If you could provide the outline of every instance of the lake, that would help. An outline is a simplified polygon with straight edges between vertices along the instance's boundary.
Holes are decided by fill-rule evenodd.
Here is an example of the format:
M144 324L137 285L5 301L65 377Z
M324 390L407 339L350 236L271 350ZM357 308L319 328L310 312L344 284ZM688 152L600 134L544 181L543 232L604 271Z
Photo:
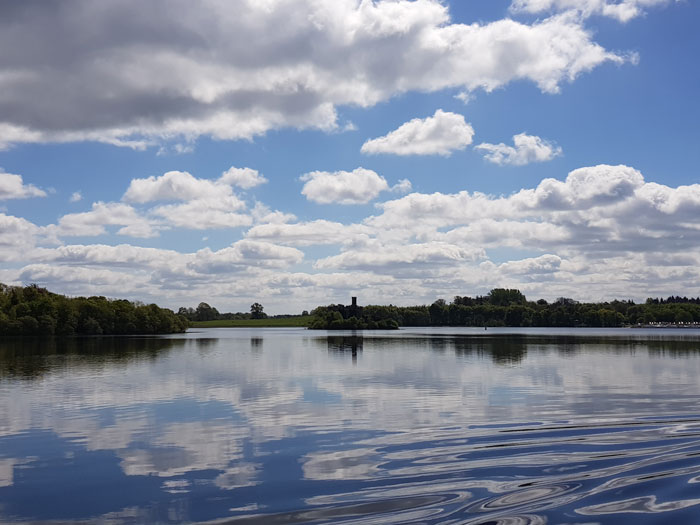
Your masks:
M525 329L417 328L390 332L336 333L298 329L201 329L167 337L93 338L61 340L5 339L0 342L0 523L204 523L267 524L320 523L579 524L700 523L700 331L679 329Z

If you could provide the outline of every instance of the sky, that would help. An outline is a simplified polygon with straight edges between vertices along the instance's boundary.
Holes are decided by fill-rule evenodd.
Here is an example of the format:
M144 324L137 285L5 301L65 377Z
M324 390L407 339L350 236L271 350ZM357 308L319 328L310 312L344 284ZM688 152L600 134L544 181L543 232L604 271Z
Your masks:
M35 283L58 293L131 299L173 308L206 302L222 311L248 311L252 302L260 302L269 314L294 313L357 296L360 304L429 304L439 298L482 295L496 287L519 288L530 300L569 297L580 301L635 300L672 295L700 296L700 97L700 5L692 0L200 0L29 1L0 3L0 282L12 285Z

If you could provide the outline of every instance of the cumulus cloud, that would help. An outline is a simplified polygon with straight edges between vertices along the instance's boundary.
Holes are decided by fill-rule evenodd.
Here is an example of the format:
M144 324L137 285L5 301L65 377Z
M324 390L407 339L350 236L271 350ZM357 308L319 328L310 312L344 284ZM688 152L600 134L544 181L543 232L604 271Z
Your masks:
M0 171L0 200L19 199L34 197L46 197L46 192L30 184L24 184L22 176L8 173Z
M510 146L503 143L496 144L482 143L476 146L475 149L484 152L485 159L493 163L500 165L509 165L520 166L537 162L546 162L562 154L561 148L539 137L522 133L513 136L514 146Z
M225 309L240 308L262 298L268 311L287 312L343 300L358 291L370 301L410 304L433 301L437 297L482 294L496 286L518 287L531 298L567 296L579 299L643 298L681 288L691 295L700 295L700 184L674 187L646 181L640 171L628 166L599 165L575 169L562 179L546 178L533 187L504 196L470 192L421 194L416 192L378 204L374 215L350 224L321 219L297 222L295 217L257 203L249 213L245 205L234 211L235 200L226 207L256 223L236 242L220 249L214 247L192 252L120 244L114 247L106 244L56 246L48 243L55 237L102 235L105 231L146 236L174 227L191 228L205 210L195 206L213 205L209 184L235 198L231 185L182 175L154 178L147 184L134 186L133 198L144 202L95 203L88 211L63 216L55 225L39 226L21 218L0 213L0 259L8 263L0 273L8 282L35 282L69 294L95 294L151 300L174 307L212 298ZM182 185L193 190L194 197L188 201ZM304 264L314 270L304 271L293 266ZM205 219L217 225L224 220Z
M122 198L124 202L95 202L89 211L64 215L54 224L41 228L42 235L56 243L63 237L106 235L109 226L122 226L113 233L139 238L157 237L161 231L177 228L196 230L235 228L253 224L253 216L248 212L246 203L235 194L232 186L231 169L215 180L199 179L187 172L173 171L157 176L132 180ZM263 214L259 208L255 216L269 222L294 220L294 215L268 210ZM83 198L79 191L70 198L71 202L78 202ZM250 182L249 173L246 168L243 180Z
M122 297L126 294L132 293L139 288L138 280L134 279L129 273L105 268L96 268L72 266L59 266L44 264L31 264L24 267L20 274L20 281L40 284L61 283L61 289L76 290L92 290L96 289L107 290Z
M454 150L461 150L472 143L474 130L470 124L466 123L464 116L438 109L433 116L424 119L416 118L403 124L398 128L384 136L366 141L361 148L362 153L369 154L424 155L436 155L449 156Z
M167 303L168 299L175 297L181 306L184 296L193 302L212 295L226 297L246 294L246 299L259 298L261 293L267 293L265 281L269 281L288 267L302 261L304 254L297 249L254 240L242 240L220 250L203 249L193 253L123 244L113 246L102 244L61 246L53 248L38 248L31 251L31 263L17 271L17 279L26 282L34 282L69 294L93 294L98 291L106 295L156 301L173 307L178 304Z
M496 197L477 192L462 191L454 194L435 193L431 194L412 193L404 197L378 204L383 213L367 219L366 224L383 229L400 228L410 224L420 227L444 228L484 219L514 219L521 220L530 217L542 220L555 212L569 212L573 218L581 218L581 211L588 211L591 216L609 210L615 210L614 205L622 204L625 200L655 192L657 204L674 202L680 195L678 190L650 183L645 185L642 174L633 168L626 166L599 165L591 167L580 168L569 173L564 181L548 178L541 181L536 188L521 190L507 197ZM566 216L560 213L559 218Z
M559 11L576 11L586 17L597 15L613 18L624 23L643 14L645 8L667 4L673 0L546 0L514 0L510 9L515 12L537 13Z
M0 261L4 261L21 260L26 257L28 251L34 247L36 238L41 232L40 227L22 218L0 213Z
M236 211L245 208L245 204L233 195L209 199L197 199L181 204L173 204L158 206L150 210L150 213L166 220L168 225L179 228L202 230L211 229L234 228L252 224L252 218L249 214Z
M113 246L103 244L85 245L70 245L47 249L37 249L34 253L34 258L39 264L52 263L56 266L65 265L72 267L77 266L94 268L98 267L149 273L154 272L181 274L183 279L204 278L211 274L226 272L240 272L250 268L281 268L300 262L303 258L303 252L291 247L281 246L268 242L244 239L236 242L230 246L216 251L206 248L193 253L185 253L167 249L143 247L124 244Z
M266 240L282 244L301 246L339 244L353 243L368 239L373 232L372 228L362 225L345 225L341 223L325 220L316 220L308 222L289 224L264 224L255 226L248 231L246 236L251 239Z
M251 215L254 221L259 224L284 224L296 220L296 216L294 214L283 212L279 210L274 210L274 211L267 206L257 201L251 211Z
M621 63L627 59L596 44L578 16L558 15L529 24L509 19L467 25L451 23L448 7L438 0L397 1L379 0L374 2L297 0L246 1L233 4L217 1L155 0L146 8L137 0L74 1L68 4L13 2L4 4L0 16L0 148L24 142L93 140L140 149L164 141L189 144L201 134L220 139L248 139L272 129L289 127L331 130L338 128L337 106L349 105L368 107L407 91L431 92L448 88L491 91L513 81L526 80L553 94L564 83L606 62Z
M275 245L271 243L248 240L242 240L235 243L230 247L214 252L207 248L197 252L189 266L198 272L208 274L229 272L233 269L254 265L259 266L277 268L283 268L301 262L304 256L303 252L295 248Z
M71 196L69 200L72 203L78 202L82 200L83 197L82 196L81 192L77 191L71 195Z
M460 226L443 233L436 235L436 238L450 243L457 244L467 242L486 247L500 247L523 248L541 245L544 241L558 246L565 245L572 233L565 227L554 223L528 219L516 220L484 218L469 221L468 226Z
M357 269L394 272L401 268L415 270L419 267L450 265L455 265L467 261L472 261L484 257L484 251L478 248L466 249L462 247L442 242L430 242L430 243L395 246L389 246L377 244L370 249L346 251L338 255L325 258L318 260L314 266L319 269Z
M162 265L177 264L184 255L174 250L135 246L127 244L121 244L114 246L102 244L93 244L91 245L66 245L48 249L39 249L34 254L35 260L42 263L51 263L88 266L111 266L119 268L157 268Z
M123 197L127 201L137 203L145 203L155 201L188 201L203 198L217 198L221 193L223 188L215 182L207 179L198 179L187 172L171 171L161 176L152 176L145 179L133 179ZM231 193L229 188L226 192Z
M185 201L180 203L163 204L150 209L149 213L165 220L169 226L191 229L204 229L233 228L252 224L252 217L245 212L246 204L234 193L232 185L237 182L248 184L255 178L259 183L261 178L255 170L231 168L215 180L197 178L187 172L171 171L157 177L153 176L143 179L133 179L123 197L125 201L141 204L160 201Z
M343 204L364 204L375 198L381 192L389 189L387 181L372 170L358 168L350 172L345 171L331 172L314 171L301 176L300 180L305 182L302 193L309 200L322 204L338 203Z
M469 92L464 91L460 91L455 97L458 101L459 100L466 105L470 103L473 99L473 94Z
M545 274L553 273L559 269L562 263L562 259L558 256L550 254L546 254L538 257L522 259L523 260L510 261L499 265L499 270L503 273L507 275L515 274L520 275Z
M524 210L576 210L587 209L619 203L635 195L636 191L644 187L644 178L638 170L624 165L613 166L609 165L599 165L591 167L580 168L570 172L564 181L550 178L543 179L535 189L524 189L516 193L509 199L516 208Z
M640 172L628 166L600 165L573 170L564 181L545 179L534 189L525 189L506 197L464 192L453 194L413 194L379 205L384 213L365 219L365 224L386 232L392 237L406 236L407 231L425 240L436 239L452 242L476 243L487 242L492 246L514 246L547 251L556 255L583 254L590 258L612 257L625 253L646 253L660 251L667 254L695 252L700 244L700 226L697 219L700 213L700 185L672 187L646 182Z
M60 218L57 224L45 228L48 233L55 236L97 236L107 233L106 226L121 226L116 234L142 238L156 237L158 227L142 215L130 205L122 203L113 203L95 202L90 211L65 215Z
M400 179L397 184L396 184L390 188L390 191L396 193L409 193L412 189L412 184L410 180L406 179Z
M256 170L248 168L239 168L231 167L225 172L224 172L219 180L220 182L240 187L244 189L249 189L267 182L269 181Z

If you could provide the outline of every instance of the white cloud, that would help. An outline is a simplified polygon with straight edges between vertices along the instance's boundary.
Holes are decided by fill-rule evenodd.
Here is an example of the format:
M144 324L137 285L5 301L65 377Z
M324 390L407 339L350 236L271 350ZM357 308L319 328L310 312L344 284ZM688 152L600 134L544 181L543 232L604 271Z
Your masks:
M355 0L278 0L230 3L211 0L196 2L157 0L146 11L138 0L105 0L97 3L84 0L66 5L17 3L13 17L0 17L0 48L6 51L0 61L0 148L23 142L59 142L93 140L140 149L159 143L191 144L200 135L221 139L249 139L273 129L288 127L333 130L339 127L336 107L348 105L368 107L407 91L433 92L454 87L468 93L478 89L489 91L525 79L546 92L557 92L561 84L606 62L622 63L626 58L608 51L594 41L578 16L559 15L529 24L507 19L486 23L452 24L447 6L437 0L359 2Z
M416 118L403 124L395 130L384 136L366 141L361 148L362 153L369 154L376 154L380 153L402 155L436 155L449 156L453 151L465 149L472 142L474 131L470 124L466 123L464 116L438 109L433 116L422 119Z
M31 252L32 262L17 272L19 279L25 282L35 282L62 293L91 295L98 292L108 296L154 301L173 307L198 301L213 294L231 300L227 294L246 294L248 300L266 292L266 282L286 268L302 261L304 254L297 249L254 240L242 240L215 252L208 248L191 253L121 244L116 246L102 245L75 245L36 249ZM170 303L169 298L176 298Z
M362 225L353 225L347 226L340 223L324 220L317 220L309 222L290 224L263 224L255 226L248 231L246 236L251 239L268 240L275 243L304 246L354 243L368 238L373 233L372 229Z
M424 268L445 265L453 265L468 261L472 261L485 257L482 249L476 248L466 249L462 247L442 242L431 242L422 244L396 245L387 245L376 243L368 249L362 250L350 250L337 255L318 260L313 267L320 269L354 269L395 272L404 269L416 270L420 267Z
M554 144L539 137L522 133L513 136L514 147L502 143L496 144L483 143L474 147L477 150L483 151L485 159L495 164L520 166L536 162L546 162L562 154L562 149Z
M267 182L269 181L256 170L248 168L239 168L231 167L225 172L224 172L219 180L220 182L240 187L244 189L249 189Z
M207 248L198 251L189 266L197 272L209 274L229 272L233 269L242 267L257 266L276 268L282 268L301 262L304 256L303 252L295 248L275 245L271 243L248 240L242 240L235 243L230 247L214 252Z
M22 260L27 257L27 252L35 246L36 238L40 233L40 228L34 224L22 218L0 213L0 261Z
M300 180L305 182L302 192L309 200L322 204L338 203L343 204L364 204L375 198L381 192L389 189L387 181L372 170L358 168L350 172L345 171L331 172L314 171L301 176Z
M428 226L434 229L459 224L463 224L471 220L494 214L498 206L498 202L484 194L478 193L470 194L467 190L454 194L445 194L437 192L432 194L412 193L402 198L376 204L384 212L379 215L367 218L364 223L375 228L386 229L403 228L407 225L416 226Z
M149 210L150 214L165 219L170 226L191 229L206 229L233 228L252 224L252 217L245 212L246 204L234 194L232 184L243 180L246 184L252 181L251 177L262 178L253 170L244 169L237 171L232 167L217 180L201 179L186 172L172 171L157 177L152 176L145 179L133 179L124 195L123 200L142 204L157 201L185 201L181 203L165 204L157 206Z
M572 170L564 181L549 178L542 180L536 188L522 190L508 197L494 197L478 192L471 193L464 191L453 194L434 193L430 194L413 193L399 199L377 204L384 213L367 219L366 224L373 227L386 229L401 228L411 225L422 228L428 226L436 229L465 224L484 219L513 219L522 220L529 217L542 220L555 212L568 212L572 219L580 220L582 211L592 215L620 204L626 200L652 193L649 197L659 205L663 202L665 206L674 206L681 195L680 190L645 183L640 172L630 167L600 165ZM687 198L694 192L684 192ZM561 214L556 217L560 220L566 215Z
M471 220L467 226L461 226L450 230L446 233L437 235L436 238L449 243L458 244L467 242L486 247L497 247L526 248L539 245L545 242L560 246L565 244L570 239L571 233L566 227L548 222L543 222L536 220L498 220L490 218Z
M640 172L630 167L622 165L614 166L604 165L581 168L571 171L564 182L554 179L543 179L537 187L533 190L524 189L513 195L509 200L518 208L524 210L560 210L571 211L615 204L634 196L638 190L644 186L644 179Z
M267 206L257 201L251 211L251 215L254 221L259 224L284 224L296 220L296 216L290 213L286 213L279 210L272 210Z
M462 91L455 95L455 98L459 100L465 104L466 105L470 103L473 100L474 96L471 92Z
M67 245L40 251L40 260L72 264L127 266L131 267L138 266L145 266L149 267L177 260L180 255L178 251L136 246L125 244L113 246L101 244L93 244L91 245Z
M43 142L43 133L39 131L33 131L26 128L27 127L13 125L6 122L0 122L0 152L9 149L13 144L20 143Z
M46 192L30 184L24 184L22 176L8 173L0 171L0 200L19 199L34 197L46 197Z
M123 197L124 202L95 202L89 211L64 215L53 225L42 228L43 235L57 243L61 237L82 236L96 236L108 233L107 226L122 226L115 232L120 235L142 238L157 237L161 231L176 228L200 230L230 228L252 225L254 219L247 211L246 203L236 196L226 174L217 180L199 179L186 172L172 171L157 177L153 176L143 179L133 179ZM294 216L268 210L266 220L293 220ZM71 199L76 203L82 196L77 191ZM128 203L145 206L135 207ZM159 202L166 203L152 205Z
M81 192L77 191L71 195L71 196L69 200L72 203L78 202L82 200L83 197L82 196Z
M390 191L396 193L409 193L412 189L412 184L410 180L406 179L400 179L397 184L396 184L390 188Z
M145 179L133 179L130 184L123 198L127 201L141 204L154 201L188 201L203 198L217 198L221 195L223 187L210 180L196 178L189 173L177 171L170 171L159 177L152 176ZM226 192L231 193L229 188Z
M163 205L153 208L150 212L155 215L164 218L170 226L180 228L202 230L210 229L233 228L252 224L252 216L242 212L246 204L232 195L210 199L198 199L180 204Z
M297 249L266 242L244 239L218 251L205 248L194 253L184 253L173 250L135 246L124 244L113 246L101 244L87 245L70 245L47 249L37 249L33 254L34 260L41 264L50 262L55 268L60 266L110 269L118 272L123 271L144 277L150 276L153 272L162 273L181 274L183 280L193 279L208 280L210 274L226 272L241 272L253 268L282 268L300 262L303 258L303 253Z
M528 258L520 260L507 262L499 265L499 270L506 275L513 274L523 275L542 274L548 274L558 271L563 260L558 256L550 254L546 254L541 256L533 258Z
M194 143L190 142L191 143L176 143L168 145L161 145L158 150L156 154L159 156L171 154L178 155L182 155L186 154L193 153L195 148Z
M141 215L132 206L122 203L111 203L95 202L90 211L65 215L60 218L57 225L52 225L45 228L48 234L58 236L97 236L107 233L105 226L121 226L116 234L144 238L153 237L157 235L158 226Z
M673 0L551 0L513 0L511 11L518 12L536 13L574 10L586 17L593 15L600 15L616 19L624 23L643 14L645 8L669 4Z
M19 278L24 282L41 284L50 283L60 283L64 290L66 285L76 286L78 290L93 290L97 287L109 290L114 294L122 297L133 293L140 288L143 290L141 283L127 272L116 271L104 268L93 268L49 265L45 264L32 264L23 268Z
M535 189L525 189L507 197L494 197L478 193L436 194L428 195L414 193L402 198L382 204L383 214L365 219L365 224L383 232L384 238L403 239L417 238L425 242L436 240L463 245L478 245L490 247L510 247L540 251L568 259L578 255L590 261L619 257L632 253L660 253L667 257L683 254L699 254L700 238L700 185L681 186L676 188L645 182L640 172L629 167L601 165L573 170L564 181L545 179ZM579 269L578 273L585 273L589 269Z

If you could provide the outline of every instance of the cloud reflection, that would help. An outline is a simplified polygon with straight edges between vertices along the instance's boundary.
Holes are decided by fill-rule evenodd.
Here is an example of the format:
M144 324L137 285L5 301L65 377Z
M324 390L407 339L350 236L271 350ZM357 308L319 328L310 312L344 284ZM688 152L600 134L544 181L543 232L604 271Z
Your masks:
M31 489L29 478L16 476L16 466L52 477L52 448L40 446L51 435L77 458L87 453L108 453L125 479L109 478L108 485L158 478L156 506L168 507L171 497L184 497L205 489L223 501L206 519L223 516L230 509L249 509L256 503L267 512L320 504L314 483L332 481L340 485L322 501L333 504L358 502L352 482L389 480L417 497L436 487L446 490L445 478L459 479L451 490L497 501L517 501L517 494L545 494L546 487L574 486L582 475L601 480L598 491L618 482L618 490L638 483L638 459L648 454L660 458L655 466L688 453L674 443L697 438L700 427L687 416L696 412L700 361L695 338L667 340L572 338L474 333L470 336L438 332L429 337L414 334L325 335L299 331L238 331L212 332L138 342L122 351L113 340L99 348L94 341L73 347L31 345L23 350L16 342L0 344L0 441L29 435L25 449L0 446L0 504L8 487ZM301 493L278 501L267 499L269 483L295 480ZM506 480L515 475L537 484L528 492ZM659 414L681 414L679 421L657 421ZM380 483L366 495L371 499L385 493ZM570 495L582 499L594 487L584 487ZM684 475L697 475L696 464L690 463ZM542 496L551 506L560 493ZM665 448L651 447L653 442L669 443ZM519 516L535 515L518 507ZM430 476L430 486L417 481ZM127 509L140 506L125 500ZM495 471L503 480L491 479Z

